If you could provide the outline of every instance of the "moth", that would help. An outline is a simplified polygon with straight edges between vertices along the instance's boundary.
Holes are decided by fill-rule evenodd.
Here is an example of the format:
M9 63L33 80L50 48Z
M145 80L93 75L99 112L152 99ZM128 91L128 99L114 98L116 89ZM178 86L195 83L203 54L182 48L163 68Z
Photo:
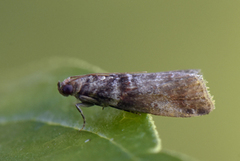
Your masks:
M176 71L172 71L155 73L99 73L76 76L69 77L62 82L58 81L58 91L64 96L75 96L82 103L77 103L76 107L82 116L83 120L82 130L85 126L86 120L80 107L89 107L95 105L102 106L103 108L108 106L125 111L137 113L147 113L157 115L175 117L189 117L203 115L207 114L215 108L213 99L206 86L206 82L200 72L200 70L180 70Z

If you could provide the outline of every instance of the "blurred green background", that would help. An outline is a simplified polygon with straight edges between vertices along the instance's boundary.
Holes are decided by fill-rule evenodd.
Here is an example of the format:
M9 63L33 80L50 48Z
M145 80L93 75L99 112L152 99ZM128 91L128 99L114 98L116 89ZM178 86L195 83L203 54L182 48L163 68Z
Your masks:
M169 149L186 154L200 160L210 161L214 160L223 161L227 160L236 161L240 159L239 115L240 111L238 99L239 89L238 82L240 78L239 72L240 48L240 1L164 1L145 1L141 0L129 1L125 0L119 1L85 1L67 0L63 1L51 0L34 1L30 0L18 1L9 0L7 1L1 0L0 5L0 65L1 79L9 79L22 75L25 71L12 74L12 70L29 63L54 57L65 57L81 59L110 72L134 72L141 71L156 72L183 69L201 69L210 89L211 93L216 101L216 109L210 115L194 118L184 119L153 116L162 141L163 149Z

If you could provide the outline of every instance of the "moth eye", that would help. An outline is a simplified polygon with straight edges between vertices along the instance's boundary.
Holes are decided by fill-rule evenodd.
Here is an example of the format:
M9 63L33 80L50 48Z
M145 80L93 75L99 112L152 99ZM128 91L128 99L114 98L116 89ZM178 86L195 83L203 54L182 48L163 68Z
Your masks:
M73 86L71 85L66 85L64 86L63 86L62 90L63 94L68 95L72 94L73 92Z

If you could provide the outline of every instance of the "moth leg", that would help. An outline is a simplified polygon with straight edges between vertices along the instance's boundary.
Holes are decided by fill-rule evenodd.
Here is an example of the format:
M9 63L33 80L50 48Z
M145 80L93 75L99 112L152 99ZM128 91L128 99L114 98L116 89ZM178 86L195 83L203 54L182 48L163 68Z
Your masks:
M78 131L81 131L85 126L86 120L84 115L80 107L88 107L93 106L93 104L87 103L78 103L75 105L77 109L80 113L83 119L83 125L81 129Z
M99 102L95 99L87 96L81 95L79 96L79 100L80 100L85 103L86 102L92 104L97 104L98 106Z

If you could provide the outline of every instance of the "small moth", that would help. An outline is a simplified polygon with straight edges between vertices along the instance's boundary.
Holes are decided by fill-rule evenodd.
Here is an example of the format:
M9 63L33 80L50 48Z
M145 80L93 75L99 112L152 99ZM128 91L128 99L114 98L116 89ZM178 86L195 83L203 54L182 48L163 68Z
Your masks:
M153 73L100 73L75 76L69 77L62 82L58 82L58 90L63 96L67 96L71 95L76 97L82 103L77 103L76 107L82 116L83 120L83 126L81 130L84 128L86 120L80 107L89 107L95 105L102 106L103 108L108 106L129 112L140 113L146 113L165 116L176 117L189 117L203 115L207 114L214 109L214 102L207 89L205 81L200 73L200 70L180 70L176 71Z

